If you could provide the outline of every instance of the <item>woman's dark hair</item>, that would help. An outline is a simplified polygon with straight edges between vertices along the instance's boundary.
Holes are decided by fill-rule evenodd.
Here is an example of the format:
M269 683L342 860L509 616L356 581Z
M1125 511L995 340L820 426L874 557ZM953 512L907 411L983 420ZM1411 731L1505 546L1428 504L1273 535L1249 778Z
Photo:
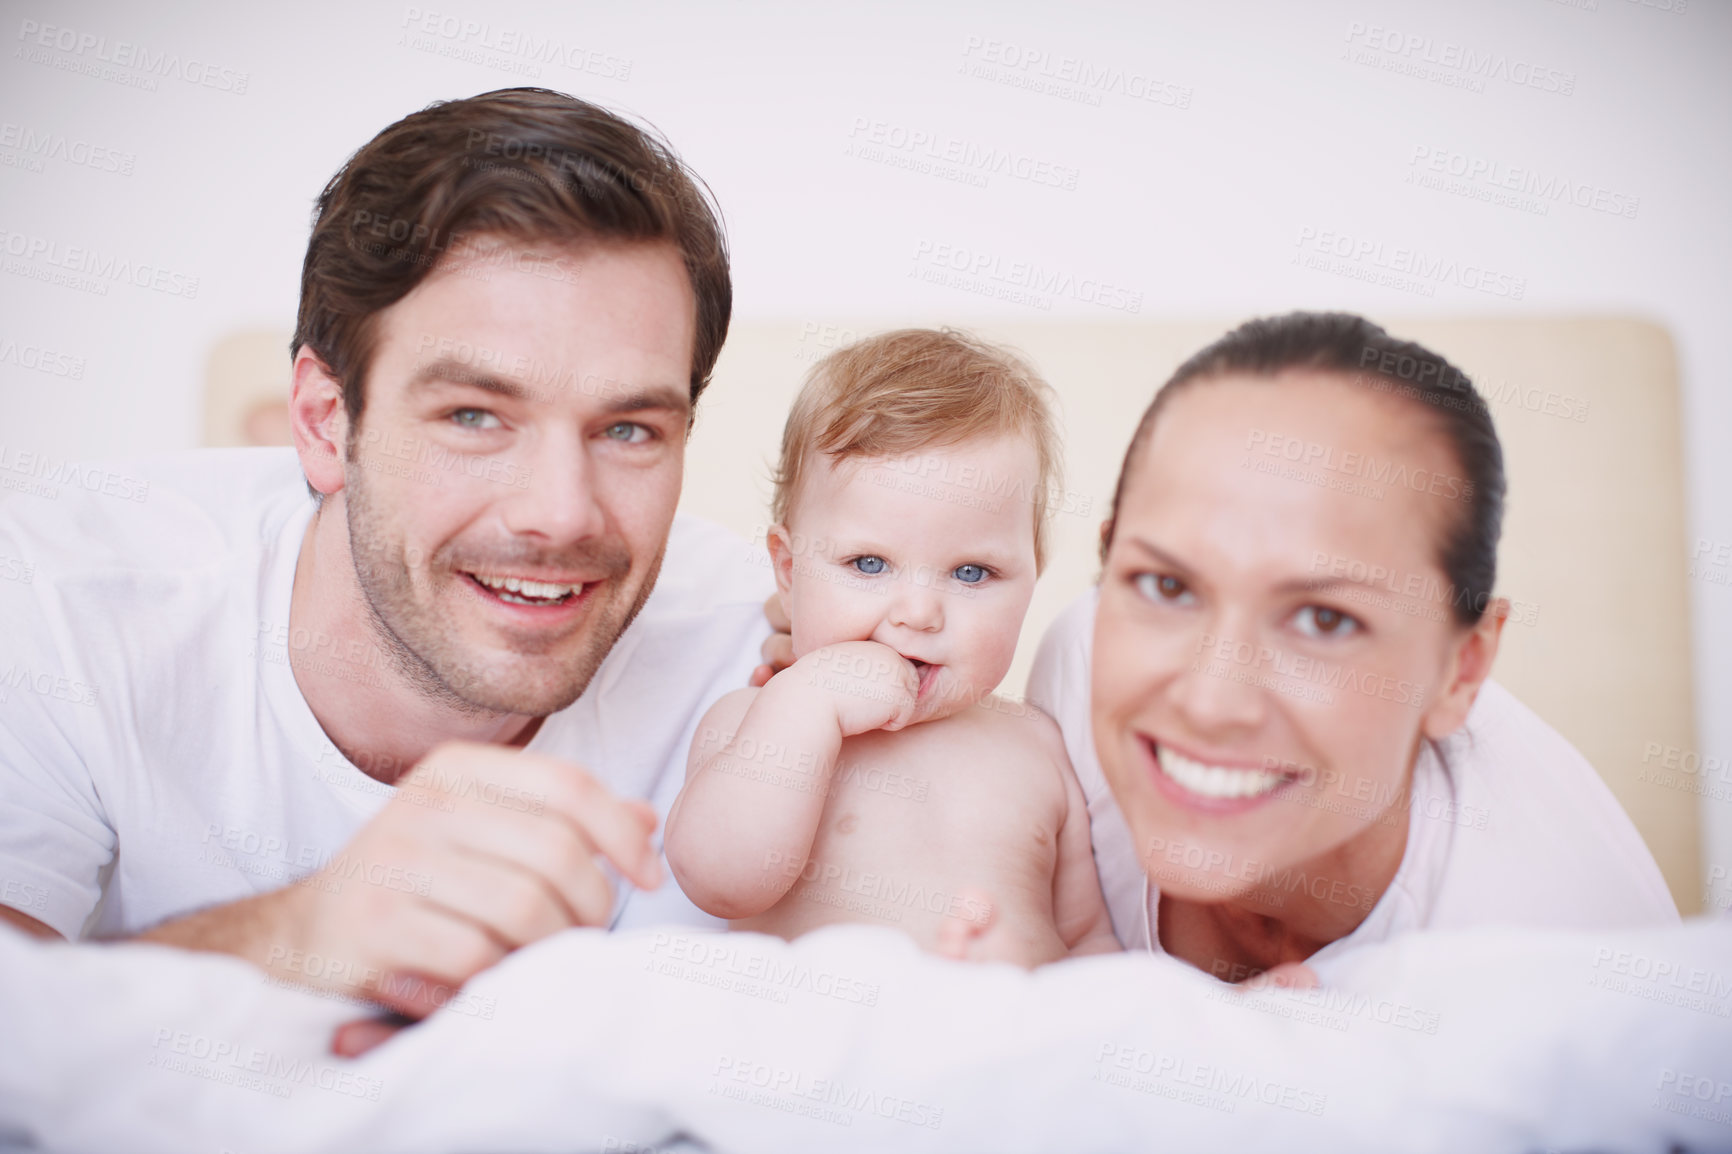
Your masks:
M1348 313L1294 312L1280 316L1254 319L1236 328L1181 364L1144 412L1126 453L1101 547L1104 560L1127 481L1163 407L1182 389L1230 374L1275 380L1286 371L1301 370L1326 372L1386 394L1407 399L1438 424L1450 443L1463 474L1459 514L1445 533L1437 559L1449 583L1454 616L1459 625L1474 626L1491 603L1506 488L1502 451L1486 402L1459 368L1415 342L1398 340L1367 319Z
M353 155L319 196L303 268L299 314L290 354L309 346L340 384L351 427L359 424L379 312L405 297L448 255L460 254L472 238L495 233L523 244L666 241L680 251L696 301L696 331L689 392L694 405L707 384L729 327L732 296L728 253L719 215L706 189L656 133L586 101L545 89L516 88L433 104L388 127Z

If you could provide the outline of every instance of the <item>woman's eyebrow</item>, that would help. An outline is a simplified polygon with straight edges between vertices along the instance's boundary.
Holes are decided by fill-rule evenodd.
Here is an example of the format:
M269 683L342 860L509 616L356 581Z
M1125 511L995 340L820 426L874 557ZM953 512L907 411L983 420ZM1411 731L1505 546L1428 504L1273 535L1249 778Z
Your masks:
M1135 536L1128 536L1127 541L1158 562L1173 569L1189 572L1191 567L1176 557L1143 538Z
M1356 580L1348 577L1336 576L1320 576L1291 579L1275 585L1276 592L1287 593L1296 592L1301 593L1318 592L1345 585L1364 585L1370 587L1377 587L1369 580Z
M1369 587L1379 587L1371 574L1357 581L1348 576L1326 575L1297 577L1280 582L1273 587L1276 592L1285 594L1317 592L1345 585L1363 585ZM1141 537L1127 536L1126 541L1159 563L1189 577L1193 572L1190 566L1172 554Z

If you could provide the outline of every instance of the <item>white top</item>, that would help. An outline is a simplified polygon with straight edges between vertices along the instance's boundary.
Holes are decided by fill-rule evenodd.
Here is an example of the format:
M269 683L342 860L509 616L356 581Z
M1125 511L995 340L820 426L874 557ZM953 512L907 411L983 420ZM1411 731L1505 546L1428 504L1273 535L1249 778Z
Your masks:
M1680 919L1657 865L1625 812L1582 754L1504 688L1487 681L1460 732L1441 743L1442 761L1426 742L1413 775L1408 845L1392 884L1354 932L1316 953L1313 962L1325 962L1348 950L1412 931L1491 926L1523 926L1591 929L1675 923ZM1160 892L1150 883L1096 756L1090 719L1090 673L1097 592L1092 589L1070 605L1049 627L1031 672L1028 697L1057 720L1087 801L1096 860L1115 933L1128 948L1163 952L1154 932Z
M299 690L287 661L288 645L321 654L321 639L289 637L290 594L299 545L315 508L292 450L200 450L99 471L130 485L62 486L56 499L21 493L0 504L0 860L0 899L69 936L131 934L178 914L276 889L311 872L338 851L395 791L352 765L327 738ZM746 683L768 629L761 602L774 589L766 556L719 526L679 517L653 593L575 704L547 718L527 748L578 762L618 794L650 800L664 816L682 781L695 723L719 695ZM615 924L713 924L671 883L616 907ZM356 679L375 675L364 662L350 661Z

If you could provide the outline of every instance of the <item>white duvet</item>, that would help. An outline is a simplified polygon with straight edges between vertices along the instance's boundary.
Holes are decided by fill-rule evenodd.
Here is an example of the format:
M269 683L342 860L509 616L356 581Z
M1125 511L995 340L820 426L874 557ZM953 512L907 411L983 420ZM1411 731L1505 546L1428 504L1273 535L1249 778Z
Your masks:
M1134 954L1081 960L1034 972L934 960L891 931L846 926L787 943L755 935L569 932L522 951L471 983L458 1003L357 1062L328 1056L329 1030L355 1007L271 984L244 963L150 947L46 946L0 931L0 1146L115 1152L644 1151L705 1146L728 1151L1331 1151L1732 1150L1732 921L1697 921L1680 928L1602 933L1487 931L1412 936L1338 959L1320 991L1239 993L1173 961Z

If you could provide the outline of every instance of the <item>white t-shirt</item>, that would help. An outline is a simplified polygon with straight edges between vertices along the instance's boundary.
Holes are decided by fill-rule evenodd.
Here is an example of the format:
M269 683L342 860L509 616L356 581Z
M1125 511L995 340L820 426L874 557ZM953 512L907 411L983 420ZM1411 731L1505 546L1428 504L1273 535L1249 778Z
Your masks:
M1413 772L1406 854L1392 883L1355 931L1315 954L1313 962L1325 962L1348 950L1412 931L1494 926L1599 929L1676 923L1680 918L1657 865L1628 817L1588 762L1566 740L1500 685L1487 681L1461 730L1442 743L1442 760L1427 742ZM1159 890L1151 884L1096 756L1090 717L1090 674L1097 591L1091 590L1066 609L1047 631L1030 675L1028 698L1057 720L1087 801L1095 856L1115 933L1127 948L1163 952L1156 934Z
M324 638L289 636L288 623L294 567L314 506L292 450L200 450L101 470L130 482L17 494L0 504L0 892L0 900L67 934L130 935L170 917L280 888L334 856L395 792L350 763L325 736L286 662L291 644L362 679L377 675L361 658L327 651ZM620 796L649 799L664 816L683 781L686 755L697 720L717 697L746 683L768 629L761 605L773 588L767 557L719 526L678 517L654 591L575 704L547 718L526 748L578 762ZM614 924L712 924L671 881L653 895L622 890Z

